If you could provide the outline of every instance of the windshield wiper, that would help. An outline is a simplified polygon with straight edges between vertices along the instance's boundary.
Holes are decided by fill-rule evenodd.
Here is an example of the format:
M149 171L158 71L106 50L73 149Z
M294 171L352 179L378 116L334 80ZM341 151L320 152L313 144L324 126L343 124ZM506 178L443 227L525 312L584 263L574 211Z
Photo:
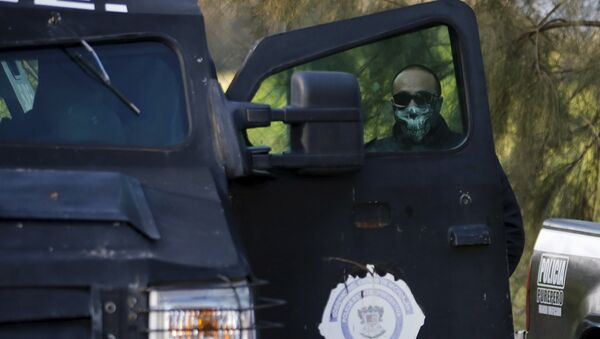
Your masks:
M97 66L95 67L79 53L75 52L71 52L65 49L64 50L79 66L91 73L107 88L114 94L128 107L136 114L140 115L141 112L139 108L118 89L113 85L109 76L104 67L104 65L92 46L69 27L62 22L60 14L57 12L53 12L51 17L48 21L49 25L58 26L59 24L71 34L76 37L88 53L91 55Z
M112 84L108 75L104 69L99 62L100 70L96 68L87 60L79 53L75 52L66 51L67 54L79 65L85 70L90 72L105 86L112 92L127 106L135 113L140 116L141 110L130 100L117 88ZM82 41L84 44L85 42L83 39Z

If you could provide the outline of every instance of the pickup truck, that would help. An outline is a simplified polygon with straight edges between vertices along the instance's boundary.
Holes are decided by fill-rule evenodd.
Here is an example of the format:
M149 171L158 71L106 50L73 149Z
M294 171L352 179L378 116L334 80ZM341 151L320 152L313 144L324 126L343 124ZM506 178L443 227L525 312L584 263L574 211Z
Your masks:
M600 338L600 230L600 223L563 219L548 219L544 223L535 243L529 274L526 321L528 330L527 338L574 338L583 339Z
M495 152L476 17L467 4L454 0L432 2L265 37L253 47L225 93L220 85L206 41L203 16L196 0L0 0L0 337L5 338L341 338L508 338L513 337L502 176ZM397 129L421 129L452 135L452 142L423 143L413 149L368 151L364 145L374 140L389 140ZM412 63L428 70L429 91L391 93L399 71ZM412 103L427 107L427 117L404 114L399 122L395 109ZM254 128L267 128L272 139L258 140Z

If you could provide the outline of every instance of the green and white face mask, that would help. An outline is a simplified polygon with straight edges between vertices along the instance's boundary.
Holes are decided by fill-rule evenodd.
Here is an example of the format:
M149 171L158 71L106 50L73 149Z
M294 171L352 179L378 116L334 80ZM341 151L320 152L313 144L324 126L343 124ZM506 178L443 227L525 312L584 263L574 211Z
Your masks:
M435 118L436 113L430 105L424 105L420 106L414 105L410 105L403 108L396 108L394 112L395 118L400 125L401 131L405 137L406 137L419 144L423 139L431 130L436 119Z

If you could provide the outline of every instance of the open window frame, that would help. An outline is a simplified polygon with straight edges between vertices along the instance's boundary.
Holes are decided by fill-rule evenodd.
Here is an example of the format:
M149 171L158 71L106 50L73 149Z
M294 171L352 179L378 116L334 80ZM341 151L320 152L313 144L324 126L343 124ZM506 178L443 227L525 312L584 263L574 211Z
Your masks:
M278 34L260 40L248 55L242 67L233 80L226 93L228 99L238 101L250 101L266 78L287 69L358 47L401 35L436 26L446 26L449 32L460 107L464 121L465 132L463 140L456 146L443 150L431 150L411 152L367 152L367 157L394 156L410 156L434 153L439 154L458 152L472 143L494 148L490 125L489 113L477 23L472 10L466 5L458 1L445 1L428 3L316 26Z

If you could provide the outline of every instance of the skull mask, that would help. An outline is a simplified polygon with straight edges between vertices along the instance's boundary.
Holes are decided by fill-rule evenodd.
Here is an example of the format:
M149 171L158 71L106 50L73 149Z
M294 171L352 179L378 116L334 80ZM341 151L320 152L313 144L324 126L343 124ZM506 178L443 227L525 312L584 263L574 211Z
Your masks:
M443 99L441 96L441 89L440 82L434 71L424 66L414 64L406 67L395 76L393 83L393 92L392 104L396 123L394 127L394 136L413 143L419 144L424 142L427 137L437 126L440 121L443 120L439 114Z
M402 108L396 108L394 113L395 117L399 124L403 135L417 143L421 142L423 139L435 125L437 120L436 118L437 112L428 104L426 105L412 105Z

